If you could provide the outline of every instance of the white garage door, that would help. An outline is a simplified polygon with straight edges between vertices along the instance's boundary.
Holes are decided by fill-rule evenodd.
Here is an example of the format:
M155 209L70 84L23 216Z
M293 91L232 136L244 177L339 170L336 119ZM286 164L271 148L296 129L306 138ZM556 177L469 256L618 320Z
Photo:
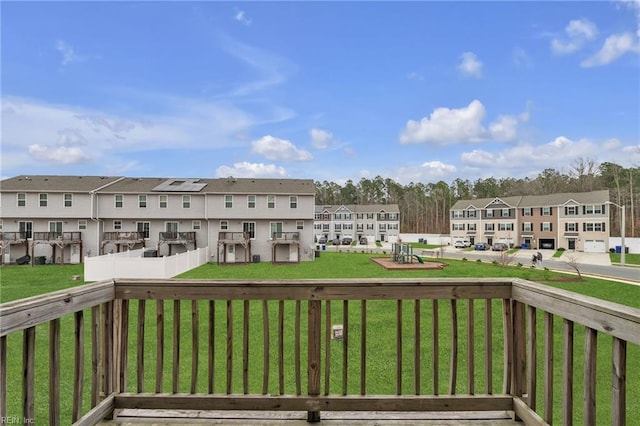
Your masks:
M584 251L585 252L599 253L603 253L606 252L604 240L585 240Z

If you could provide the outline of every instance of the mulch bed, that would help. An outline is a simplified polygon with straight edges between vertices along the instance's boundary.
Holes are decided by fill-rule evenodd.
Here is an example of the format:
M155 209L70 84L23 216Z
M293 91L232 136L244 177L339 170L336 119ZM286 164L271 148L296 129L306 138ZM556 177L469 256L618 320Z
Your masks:
M417 259L413 259L413 263L402 263L395 262L389 257L372 257L371 260L381 266L388 270L416 270L423 269L427 270L432 269L443 269L446 265L445 263L437 262L425 261L423 264L419 263Z

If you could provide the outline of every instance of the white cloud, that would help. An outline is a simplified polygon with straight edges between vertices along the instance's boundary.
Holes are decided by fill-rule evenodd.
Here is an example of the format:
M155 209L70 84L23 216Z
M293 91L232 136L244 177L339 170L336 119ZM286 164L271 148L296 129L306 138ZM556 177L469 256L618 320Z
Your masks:
M259 154L272 161L283 161L287 162L308 161L313 159L312 154L305 150L298 149L294 144L287 140L277 138L270 135L266 135L259 139L252 142L252 153Z
M287 177L287 172L283 167L279 167L273 164L252 163L246 162L242 162L234 163L233 167L225 166L218 167L216 170L216 177L226 177L230 176L248 178L252 177L259 178L270 178Z
M335 141L332 133L321 129L314 128L310 130L311 142L314 147L318 149L326 149L330 147Z
M586 41L593 40L598 34L597 26L593 23L586 19L579 19L575 20L571 20L565 28L566 33L568 38L563 40L556 38L553 39L551 43L552 52L558 55L570 54L580 49Z
M395 170L384 174L389 176L396 181L407 185L410 182L425 182L453 179L457 173L457 169L454 165L448 164L438 161L429 161L416 166L404 166L400 167Z
M532 60L525 50L519 47L513 48L512 56L512 60L516 67L520 68L529 69L533 67L533 62Z
M43 146L36 144L28 146L28 151L36 160L62 164L72 164L83 163L90 159L90 156L81 149L77 147L67 147L63 146L59 147L53 147Z
M457 109L441 108L435 109L429 117L424 117L419 121L409 120L405 128L400 135L400 142L404 144L411 143L422 143L431 142L446 145L451 144L480 142L489 140L502 141L509 141L517 139L517 127L520 122L528 120L528 113L523 113L518 116L500 115L495 122L490 123L488 130L481 124L487 113L484 106L479 100L474 100L466 107Z
M590 67L606 65L616 60L626 53L629 52L640 52L640 47L636 42L632 34L630 33L625 33L623 34L615 34L607 37L601 49L594 55L581 62L581 67Z
M56 50L58 50L62 55L62 65L66 65L77 62L82 62L83 58L77 54L71 45L66 42L62 40L58 40L55 45Z
M247 26L250 26L252 22L252 19L248 18L244 10L240 10L235 14L234 19L237 21Z
M410 80L417 81L422 81L424 80L424 76L422 74L415 72L411 72L407 74L406 78Z
M481 78L482 74L483 64L478 59L477 55L472 52L464 52L460 57L462 62L458 65L458 69L464 77L470 77Z

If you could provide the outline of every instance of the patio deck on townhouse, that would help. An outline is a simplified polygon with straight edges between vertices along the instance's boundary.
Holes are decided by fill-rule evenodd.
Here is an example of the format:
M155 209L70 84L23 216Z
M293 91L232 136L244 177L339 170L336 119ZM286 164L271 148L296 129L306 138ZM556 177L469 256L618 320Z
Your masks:
M0 417L18 417L48 424L302 424L476 424L598 424L604 415L608 424L625 425L630 407L640 404L640 394L627 395L627 378L640 378L640 371L627 371L627 351L640 345L640 310L518 279L471 278L463 279L350 279L255 281L178 280L108 280L2 305L0 309ZM16 382L21 393L18 414L6 401ZM61 353L74 352L69 370L61 365ZM373 322L373 312L383 308L388 314L384 322ZM7 355L21 354L17 373ZM63 375L73 376L70 388L61 388ZM72 344L60 344L66 335ZM573 379L582 376L579 387Z

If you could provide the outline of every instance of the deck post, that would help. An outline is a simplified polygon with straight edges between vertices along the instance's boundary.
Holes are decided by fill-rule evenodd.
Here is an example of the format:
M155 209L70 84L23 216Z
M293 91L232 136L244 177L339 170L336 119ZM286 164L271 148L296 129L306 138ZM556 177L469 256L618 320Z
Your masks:
M310 300L308 304L308 394L310 396L320 396L320 373L321 351L321 300ZM314 423L320 421L320 411L307 411L307 422Z

